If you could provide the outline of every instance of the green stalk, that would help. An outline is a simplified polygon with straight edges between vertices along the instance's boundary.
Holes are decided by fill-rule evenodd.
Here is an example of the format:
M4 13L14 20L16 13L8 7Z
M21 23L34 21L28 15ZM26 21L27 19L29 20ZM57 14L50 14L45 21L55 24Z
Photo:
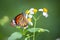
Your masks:
M35 40L35 31L36 25L36 21L39 20L39 17L40 19L41 15L37 17L37 19L33 16L35 22L34 25L34 29L33 36L33 40Z
M35 40L35 33L36 21L37 21L35 17L33 17L35 21L34 26L33 38L33 40Z
M36 20L36 21L40 19L39 18L43 15L39 15Z
M34 40L35 40L35 31L36 23L36 19L35 21L34 28L33 39Z

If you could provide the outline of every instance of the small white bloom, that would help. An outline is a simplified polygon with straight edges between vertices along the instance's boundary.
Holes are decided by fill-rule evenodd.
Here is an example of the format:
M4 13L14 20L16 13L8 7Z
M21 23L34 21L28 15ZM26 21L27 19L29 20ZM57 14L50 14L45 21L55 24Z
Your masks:
M43 12L43 17L44 15L47 19L48 15L47 12Z
M34 10L33 12L34 8L32 8L28 11L30 11L30 14L34 14Z
M30 14L34 14L34 12L32 11L30 11Z
M28 23L32 26L33 26L33 23L31 22Z
M38 11L42 11L43 13L43 9L39 9Z
M30 14L28 15L30 19L31 18L34 16Z

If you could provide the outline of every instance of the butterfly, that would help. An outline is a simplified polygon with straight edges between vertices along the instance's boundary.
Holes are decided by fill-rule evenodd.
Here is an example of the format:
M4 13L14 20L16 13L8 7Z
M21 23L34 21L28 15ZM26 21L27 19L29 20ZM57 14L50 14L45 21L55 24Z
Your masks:
M15 17L11 22L12 27L13 26L17 26L16 25L18 26L25 27L28 25L28 21L24 13L21 13Z

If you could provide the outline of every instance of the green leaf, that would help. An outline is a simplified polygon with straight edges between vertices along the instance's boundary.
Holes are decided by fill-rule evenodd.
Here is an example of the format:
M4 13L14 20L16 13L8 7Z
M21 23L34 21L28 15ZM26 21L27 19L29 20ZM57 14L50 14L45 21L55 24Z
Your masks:
M15 33L12 33L10 37L9 36L8 40L16 40L22 38L22 34L18 32L13 32Z
M30 32L45 32L45 31L49 32L49 30L41 28L28 28L30 29L26 29Z
M49 30L41 28L37 31L40 32L46 32L44 31L49 32Z
M26 30L30 31L28 32L36 32L41 28L30 28ZM35 29L35 30L34 31L34 29Z

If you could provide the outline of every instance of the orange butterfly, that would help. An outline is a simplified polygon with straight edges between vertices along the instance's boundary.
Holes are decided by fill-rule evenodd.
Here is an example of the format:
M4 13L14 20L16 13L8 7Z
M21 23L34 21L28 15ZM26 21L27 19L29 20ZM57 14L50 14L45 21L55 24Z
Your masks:
M12 20L11 23L12 26L16 26L17 24L17 26L26 27L28 25L28 21L24 14L22 13L21 13L15 17L16 18Z

